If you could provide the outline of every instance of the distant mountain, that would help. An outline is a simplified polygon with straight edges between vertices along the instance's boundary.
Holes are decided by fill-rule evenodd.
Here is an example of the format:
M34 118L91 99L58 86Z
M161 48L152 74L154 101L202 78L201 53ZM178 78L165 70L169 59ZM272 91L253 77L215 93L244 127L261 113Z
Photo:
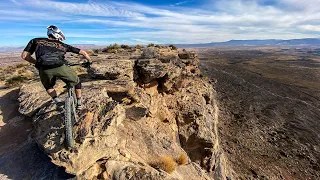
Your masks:
M285 45L292 46L320 46L320 39L314 38L307 38L303 39L299 39L283 40L272 39L262 40L232 40L225 42L216 42L200 44L176 44L177 47L200 47L227 46L276 46L281 46Z
M0 53L9 52L16 52L20 51L19 52L23 50L24 48L24 46L18 47L2 46L0 46ZM98 46L94 44L72 44L72 46L85 50L99 48L104 47L106 46Z
M280 40L275 39L259 40L232 40L225 42L217 42L198 44L175 44L176 46L180 48L195 47L215 47L224 46L226 47L231 46L229 47L236 46L287 46L320 46L320 39L316 38L304 38L306 39L302 39ZM102 48L107 46L91 44L73 44L71 45L84 50ZM13 52L22 51L24 47L23 46L19 47L0 46L0 53L7 52Z
M14 52L23 50L24 47L20 46L22 47L14 47L4 46L0 46L0 53L7 52Z
M104 46L100 46L93 44L71 44L71 45L80 49L86 50L99 48L102 47L106 47Z

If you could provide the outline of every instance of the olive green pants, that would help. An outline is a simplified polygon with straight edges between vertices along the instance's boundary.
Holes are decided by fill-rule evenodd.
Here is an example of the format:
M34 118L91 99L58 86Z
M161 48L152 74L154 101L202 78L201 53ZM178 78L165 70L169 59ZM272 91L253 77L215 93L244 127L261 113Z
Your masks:
M54 89L53 88L56 82L57 78L60 79L67 84L70 84L72 87L80 82L78 77L75 71L70 68L69 66L64 65L59 67L51 69L39 69L39 73L41 81L46 90L50 89Z

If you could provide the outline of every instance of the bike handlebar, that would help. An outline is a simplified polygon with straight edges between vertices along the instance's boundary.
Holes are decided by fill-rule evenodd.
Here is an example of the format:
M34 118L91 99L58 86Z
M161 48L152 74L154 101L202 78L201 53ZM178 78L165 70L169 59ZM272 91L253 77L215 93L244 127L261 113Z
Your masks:
M83 67L87 67L88 65L88 62L84 62L86 63L68 63L65 65L72 66L78 66L78 65ZM90 66L92 62L89 64L89 66Z

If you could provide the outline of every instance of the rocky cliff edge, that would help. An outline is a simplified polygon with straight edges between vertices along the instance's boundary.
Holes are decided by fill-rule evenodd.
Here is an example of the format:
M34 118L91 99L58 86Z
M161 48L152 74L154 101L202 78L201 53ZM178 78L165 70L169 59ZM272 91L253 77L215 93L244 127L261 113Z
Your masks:
M132 48L126 50L122 49L115 53L95 53L95 62L87 72L79 67L77 72L82 72L81 78L83 82L83 100L84 108L77 113L78 122L74 127L76 146L72 149L66 149L64 145L64 132L63 113L59 112L46 93L40 82L33 81L21 87L19 97L20 106L19 112L34 119L34 128L33 138L41 149L49 156L54 164L64 167L68 173L76 175L78 179L203 179L229 179L231 175L219 145L219 141L217 129L218 119L218 109L214 89L206 79L200 77L199 61L196 53L192 52L173 50L169 47L162 48L151 47L142 49ZM66 96L63 88L63 82L56 84L62 98Z

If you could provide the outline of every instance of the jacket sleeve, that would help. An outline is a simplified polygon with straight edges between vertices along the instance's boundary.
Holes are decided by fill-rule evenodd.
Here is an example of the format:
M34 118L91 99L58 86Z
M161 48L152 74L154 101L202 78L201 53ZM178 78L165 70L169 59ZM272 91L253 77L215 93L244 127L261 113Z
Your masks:
M78 54L79 54L80 50L80 49L77 48L70 45L65 44L67 49L67 52L72 52Z
M37 40L33 39L32 40L31 39L25 48L24 51L26 51L30 53L31 55L35 52L36 48L36 41Z

